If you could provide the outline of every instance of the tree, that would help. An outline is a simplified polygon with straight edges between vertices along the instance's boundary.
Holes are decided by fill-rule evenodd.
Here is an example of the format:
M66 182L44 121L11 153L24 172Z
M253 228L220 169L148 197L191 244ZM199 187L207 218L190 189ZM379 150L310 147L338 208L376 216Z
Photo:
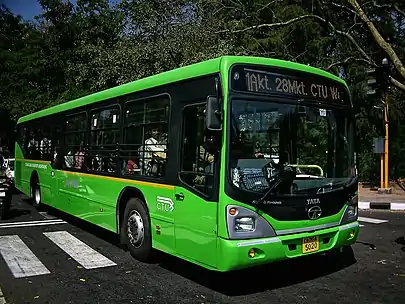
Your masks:
M335 48L338 44L351 46L345 53L342 47L336 52L331 48L325 57L329 58L329 64L322 66L328 70L337 67L339 68L349 63L360 62L370 66L375 66L380 63L381 57L386 54L391 60L397 73L392 78L392 83L398 88L405 91L405 76L403 43L404 39L403 29L405 25L404 10L405 6L403 1L393 1L389 4L380 5L373 1L365 1L360 5L357 0L339 0L335 1L304 1L300 5L292 4L300 1L271 1L266 4L261 1L248 1L255 4L249 6L254 9L243 20L232 23L226 23L229 27L217 31L217 33L236 34L252 32L257 36L274 29L289 28L293 33L297 28L292 27L295 25L306 26L298 32L305 33L307 28L313 28L316 21L322 28L321 33L330 38L330 42ZM232 11L241 11L240 7L230 5ZM229 1L218 1L223 5ZM369 48L371 42L374 44ZM262 14L267 11L267 15ZM396 77L401 77L398 81Z

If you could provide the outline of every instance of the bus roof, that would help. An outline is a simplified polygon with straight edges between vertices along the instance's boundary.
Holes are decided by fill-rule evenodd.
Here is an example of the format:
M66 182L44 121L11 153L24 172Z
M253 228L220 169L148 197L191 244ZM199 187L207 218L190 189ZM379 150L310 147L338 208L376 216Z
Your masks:
M339 82L347 86L343 80L332 74L323 70L302 64L292 62L283 60L260 57L236 56L224 56L178 68L141 79L88 95L54 106L29 114L20 118L17 123L21 123L45 116L83 106L104 100L128 94L134 92L155 87L157 86L205 75L217 73L221 70L221 66L230 66L235 63L258 64L274 66L300 70L306 72L317 74L321 76L326 77Z

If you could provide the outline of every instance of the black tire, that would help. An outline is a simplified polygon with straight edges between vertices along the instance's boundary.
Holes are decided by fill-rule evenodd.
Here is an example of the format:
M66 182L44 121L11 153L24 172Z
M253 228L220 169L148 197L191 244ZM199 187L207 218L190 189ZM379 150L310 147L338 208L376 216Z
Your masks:
M120 234L122 242L127 248L132 256L142 262L151 262L152 260L153 251L152 246L150 218L147 209L142 201L137 198L130 198L127 203L124 214L122 218L121 225ZM131 233L128 228L130 220L132 224ZM143 232L143 238L141 232ZM143 226L143 229L140 227Z
M6 220L8 217L7 211L6 209L7 207L2 205L1 207L0 205L0 220Z
M41 203L41 192L40 187L38 182L34 182L31 186L31 196L32 202L34 207L39 210L40 209L42 204Z
M5 220L9 219L11 206L11 198L7 192L6 197L2 203L2 204L0 207L0 220Z

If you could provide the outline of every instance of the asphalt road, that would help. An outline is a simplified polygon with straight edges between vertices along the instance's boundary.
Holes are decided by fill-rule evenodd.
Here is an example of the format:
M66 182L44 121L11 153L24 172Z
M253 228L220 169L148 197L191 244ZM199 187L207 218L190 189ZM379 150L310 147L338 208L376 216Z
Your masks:
M379 303L405 303L405 212L375 211L361 212L362 226L358 242L353 247L354 258L340 262L330 257L311 257L223 275L209 272L175 258L162 255L156 264L142 264L118 247L116 236L56 212L38 213L21 195L15 195L13 202L12 219L0 223L0 287L7 303L190 303ZM0 304L5 302L0 293Z

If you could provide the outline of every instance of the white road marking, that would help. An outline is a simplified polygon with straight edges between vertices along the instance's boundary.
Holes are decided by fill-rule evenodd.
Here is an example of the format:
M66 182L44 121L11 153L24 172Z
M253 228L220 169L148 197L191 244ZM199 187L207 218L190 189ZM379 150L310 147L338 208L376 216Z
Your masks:
M370 202L358 202L358 208L361 209L370 209Z
M391 201L391 210L405 210L405 203L392 203Z
M360 227L364 227L366 225L359 224Z
M379 224L384 223L389 221L387 220L382 220L373 218L363 217L358 217L358 221L362 222L366 222L375 224Z
M51 220L56 219L58 218L46 212L40 212L38 213L42 215L40 216L42 216L46 219Z
M6 304L6 300L5 299L2 291L0 287L0 304Z
M74 259L86 269L91 269L112 266L118 265L87 245L66 231L56 231L54 232L44 232L43 234Z
M66 224L66 222L60 219L55 219L57 220L47 220L31 221L19 222L1 223L0 225L0 229L5 228L15 228L22 227L41 226L51 225L60 224Z
M15 278L34 276L40 275L49 274L50 272L41 262L27 246L17 235L11 235L7 236L0 236L0 252L7 265Z

